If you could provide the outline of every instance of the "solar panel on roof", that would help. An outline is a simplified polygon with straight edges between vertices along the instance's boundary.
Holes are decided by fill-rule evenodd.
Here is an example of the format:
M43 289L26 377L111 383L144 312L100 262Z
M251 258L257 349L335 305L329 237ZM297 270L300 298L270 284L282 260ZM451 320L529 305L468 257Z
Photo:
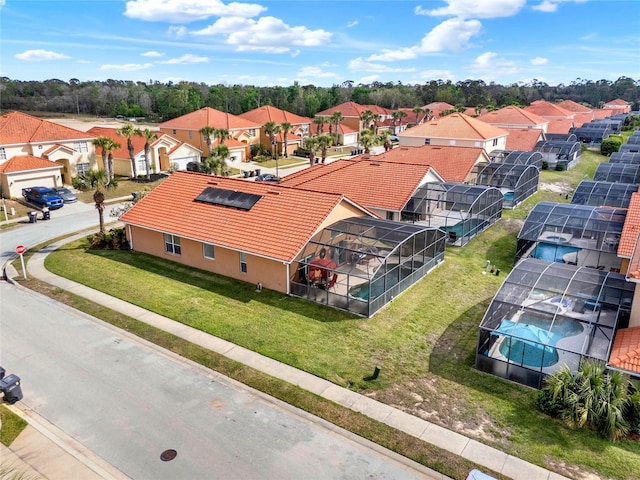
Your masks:
M221 188L206 187L195 199L195 201L230 207L248 211L262 198L262 195L253 194L231 190L219 189Z

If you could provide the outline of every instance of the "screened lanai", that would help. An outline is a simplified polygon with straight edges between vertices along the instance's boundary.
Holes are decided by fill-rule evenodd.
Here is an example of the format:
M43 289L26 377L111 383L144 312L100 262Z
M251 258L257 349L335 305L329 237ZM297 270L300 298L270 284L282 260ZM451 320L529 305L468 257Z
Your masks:
M535 193L538 189L539 177L539 169L533 165L502 163L490 162L492 163L479 163L474 166L468 178L470 183L478 185L487 186L498 188L504 197L504 201L503 208L514 208L520 203Z
M581 148L581 143L577 141L547 140L542 140L536 143L534 150L541 153L543 157L543 162L546 162L547 166L552 169L557 168L567 169L573 167L579 159Z
M446 183L427 183L421 186L403 208L402 219L415 224L438 228L446 232L448 244L458 246L464 246L474 237L497 221L502 216L503 194L497 189L492 187L471 185L445 182Z
M627 209L633 193L638 191L638 184L632 184L612 182L596 181L583 180L577 187L571 199L571 204L598 206L605 206L623 208Z
M489 156L492 162L496 162L508 164L532 165L540 169L542 168L543 157L540 152L523 151L515 150L495 150L489 153Z
M444 259L445 245L445 233L437 228L366 217L354 217L338 221L323 229L311 239L292 264L291 269L290 294L364 316L370 317L399 294L418 281Z
M614 152L610 155L609 159L609 163L635 164L640 164L640 152L633 153L631 152L621 152L617 151L619 152Z
M625 153L636 153L640 152L640 144L633 144L628 142L621 145L619 151Z
M547 202L540 202L529 213L517 237L515 263L526 257L532 257L551 262L557 262L589 267L606 271L620 271L621 259L616 255L627 211L626 209Z
M600 163L595 171L593 181L601 181L627 183L636 184L640 183L640 164L632 164L610 163Z
M578 140L583 143L600 143L612 133L610 126L607 124L585 124L581 127L572 127L570 130L571 133L575 134Z
M513 269L493 299L480 325L478 339L475 368L488 373L535 388L540 388L545 377L556 372L566 364L575 372L581 361L590 358L608 361L616 329L628 326L635 283L627 282L622 274L527 258Z

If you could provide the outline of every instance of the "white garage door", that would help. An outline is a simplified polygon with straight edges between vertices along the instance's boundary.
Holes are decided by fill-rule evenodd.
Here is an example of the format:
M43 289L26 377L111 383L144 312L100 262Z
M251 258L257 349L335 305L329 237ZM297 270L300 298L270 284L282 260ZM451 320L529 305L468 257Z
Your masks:
M17 185L20 189L28 187L38 186L42 186L52 188L56 186L55 181L55 176L43 176L45 177L40 177L24 179L18 178L13 178L14 187Z
M173 167L175 163L175 167L179 170L186 170L187 164L192 161L196 162L199 160L197 156L193 155L192 156L182 157L173 157L169 160L172 166Z

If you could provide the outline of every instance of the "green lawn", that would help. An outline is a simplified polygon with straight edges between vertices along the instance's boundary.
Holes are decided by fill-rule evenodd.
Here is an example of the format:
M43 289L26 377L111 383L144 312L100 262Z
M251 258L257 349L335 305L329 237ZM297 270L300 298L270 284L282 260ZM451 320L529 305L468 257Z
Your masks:
M636 480L640 471L640 442L626 440L613 444L588 432L571 431L537 412L534 406L535 391L473 370L478 325L493 296L512 267L516 237L524 216L539 200L569 201L565 194L545 189L513 211L506 211L502 220L462 248L448 248L444 263L369 320L270 291L255 292L255 286L171 263L143 254L120 251L89 251L86 241L79 241L49 255L45 264L49 270L205 331L370 396L494 446L504 451L568 476L584 476L586 472L595 472L605 478ZM585 151L579 166L568 172L544 171L541 178L542 187L565 183L568 193L585 177L591 178L601 156ZM482 275L482 269L487 259L501 271L500 276ZM363 380L377 364L383 369L376 383Z

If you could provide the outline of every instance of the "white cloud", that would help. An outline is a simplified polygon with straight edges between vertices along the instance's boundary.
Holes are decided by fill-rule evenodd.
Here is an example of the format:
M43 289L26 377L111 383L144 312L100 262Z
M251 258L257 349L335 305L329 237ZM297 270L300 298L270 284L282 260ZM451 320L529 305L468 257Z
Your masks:
M417 6L414 11L415 15L436 16L452 16L462 18L492 18L509 17L518 13L526 4L526 0L445 0L448 6L429 10L425 9L421 6Z
M205 63L209 62L209 58L201 56L196 56L192 54L185 54L180 57L167 60L163 61L158 61L157 64L186 64Z
M256 4L234 2L226 4L219 0L131 0L126 3L126 9L124 14L128 17L148 21L161 21L177 23L188 23L193 21L202 20L215 16L227 16L254 17L266 11L266 7Z
M499 75L516 74L519 70L515 63L499 57L495 52L485 52L477 57L471 67L473 69L482 72L486 75L495 77Z
M532 9L538 11L547 13L551 13L556 12L558 8L560 3L567 2L583 3L587 0L544 0L537 5L532 6Z
M433 70L427 70L420 72L420 77L424 79L430 79L428 80L434 79L451 80L455 80L455 75L449 70L439 70L435 69Z
M146 63L144 64L119 64L121 65L113 64L105 64L100 67L100 70L108 70L125 71L129 72L133 71L137 71L149 68L153 66L151 63Z
M481 23L477 20L465 20L454 18L445 21L438 25L425 35L422 40L417 50L421 53L427 53L438 52L447 50L456 51L460 51L467 47L470 39L474 36L479 34L482 28Z
M41 61L60 60L64 60L72 58L70 57L56 52L39 49L29 50L15 55L15 58L25 61Z
M183 26L170 26L168 29L168 34L173 37L179 38L185 36L188 32L187 28Z
M379 80L381 76L377 75L368 75L370 76L365 76L361 77L357 83L367 85Z
M378 54L374 54L368 57L367 60L372 61L392 61L407 60L417 58L416 47L410 47L408 48L403 48L394 50L388 49L383 49L382 53Z
M142 53L141 56L148 57L161 57L165 55L165 54L160 52L154 51L147 51L149 52Z
M308 66L300 69L297 74L298 77L306 78L310 77L319 78L337 78L339 75L335 73L321 70L321 68L312 66Z
M532 59L531 58L530 63L533 65L544 65L548 63L550 61L546 58L542 57L536 57Z
M386 65L373 63L366 61L359 57L354 59L349 62L348 68L353 71L363 71L381 73L411 72L417 71L415 68L393 68Z
M235 46L237 51L260 51L268 53L281 53L289 51L293 47L310 47L324 45L331 40L332 34L324 30L310 30L303 26L293 27L274 17L266 16L257 20L237 17L229 17L221 18L211 25L203 29L191 32L195 35L227 35L226 42Z
M354 21L347 23L346 27L351 28L359 24L359 22L358 20L354 20Z

